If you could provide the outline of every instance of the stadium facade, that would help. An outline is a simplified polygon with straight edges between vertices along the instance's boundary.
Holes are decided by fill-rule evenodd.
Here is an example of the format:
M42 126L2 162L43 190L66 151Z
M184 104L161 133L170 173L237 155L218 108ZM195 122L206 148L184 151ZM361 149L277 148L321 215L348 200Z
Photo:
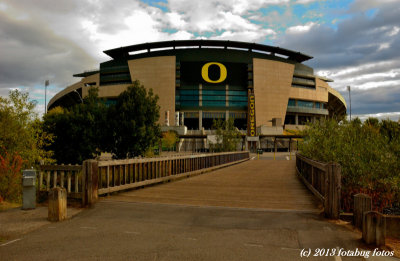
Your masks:
M135 80L139 80L147 89L151 89L159 96L160 116L159 122L164 129L175 128L181 136L205 135L212 134L213 119L234 119L235 126L242 131L248 142L256 141L257 147L262 147L259 137L284 134L286 130L302 129L308 121L314 121L322 117L342 116L346 114L346 104L342 96L327 84L333 80L315 75L313 69L302 63L312 58L305 54L277 47L245 42L208 40L183 40L147 43L123 47L104 51L112 60L101 63L99 70L87 71L73 75L82 79L55 95L48 104L48 110L57 106L68 106L80 102L80 97L86 96L91 86L99 87L99 96L105 98L107 103L111 104L115 102L118 95L122 92Z

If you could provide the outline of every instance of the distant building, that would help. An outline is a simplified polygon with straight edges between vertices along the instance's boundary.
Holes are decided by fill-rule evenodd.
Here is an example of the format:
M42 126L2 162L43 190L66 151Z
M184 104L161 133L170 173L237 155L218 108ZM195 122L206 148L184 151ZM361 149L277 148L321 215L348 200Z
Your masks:
M307 121L313 121L322 117L343 116L346 112L346 104L342 96L327 84L332 80L314 75L313 69L301 63L312 58L305 54L277 47L245 42L206 40L183 40L179 41L153 42L124 47L103 51L113 59L100 64L99 70L85 72L73 75L83 79L55 95L48 104L48 110L57 106L69 106L80 101L79 95L83 96L87 95L89 86L99 87L99 96L106 98L107 103L115 103L116 97L137 79L148 89L152 88L159 97L160 113L159 124L177 126L181 135L211 134L213 119L234 119L235 126L246 134L248 141L257 140L260 135L282 135L285 130L302 129Z

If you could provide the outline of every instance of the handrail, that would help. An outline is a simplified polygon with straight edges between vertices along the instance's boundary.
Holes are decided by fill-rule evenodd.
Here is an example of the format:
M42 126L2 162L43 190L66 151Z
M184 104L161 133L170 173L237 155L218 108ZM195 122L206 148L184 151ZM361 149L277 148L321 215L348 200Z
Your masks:
M161 158L139 159L116 160L106 161L97 161L98 173L98 195L139 187L146 185L158 183L173 179L178 178L182 175L188 176L188 173L223 165L249 158L249 152L229 152L225 153L201 154Z
M335 163L324 163L306 157L296 152L296 171L299 177L310 191L323 203L325 215L330 218L339 219L340 209L341 183L341 168L339 164Z
M82 169L82 165L41 165L39 171L39 192L42 193L50 191L50 189L58 186L64 188L66 188L68 197L71 198L82 198L82 174L81 176Z

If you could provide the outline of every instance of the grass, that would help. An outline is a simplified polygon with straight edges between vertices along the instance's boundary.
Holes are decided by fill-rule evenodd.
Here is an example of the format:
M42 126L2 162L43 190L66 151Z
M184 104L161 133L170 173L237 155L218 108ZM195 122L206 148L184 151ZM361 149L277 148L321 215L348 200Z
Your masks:
M22 205L21 203L17 203L11 202L4 201L0 202L0 211L4 211L10 209L21 207Z

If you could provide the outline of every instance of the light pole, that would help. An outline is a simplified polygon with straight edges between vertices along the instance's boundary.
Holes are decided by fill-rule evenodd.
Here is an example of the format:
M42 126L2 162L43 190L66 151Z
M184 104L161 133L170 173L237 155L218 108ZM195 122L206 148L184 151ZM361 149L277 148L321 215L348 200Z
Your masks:
M350 107L350 122L351 120L351 87L349 86L347 86L347 89L349 93L349 97Z
M45 115L47 112L47 87L49 84L49 80L46 80L45 83Z

